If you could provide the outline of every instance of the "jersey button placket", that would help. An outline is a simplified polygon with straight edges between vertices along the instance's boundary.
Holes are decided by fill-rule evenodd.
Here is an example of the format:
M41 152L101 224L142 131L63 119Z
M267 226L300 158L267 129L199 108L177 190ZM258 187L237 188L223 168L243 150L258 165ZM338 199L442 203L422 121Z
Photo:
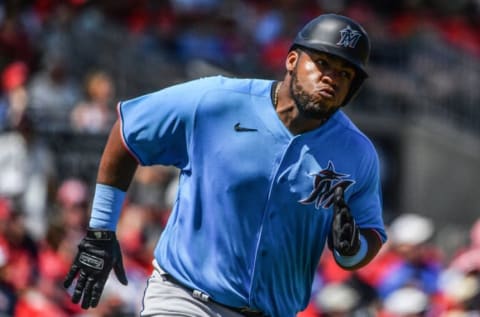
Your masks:
M274 218L276 213L273 208L269 208L272 206L267 206L262 233L259 239L260 239L257 251L257 256L255 262L255 270L252 281L250 299L250 303L255 302L263 289L262 285L265 283L260 278L262 275L260 271L263 270L268 269L269 266L267 264L269 261L268 254L269 256L268 247L268 237L266 241L265 239L270 235L263 230L268 230L269 226L265 222L269 223L269 220ZM283 182L287 180L277 179L277 175L281 165L284 157L284 153L277 156L274 161L275 162L276 170L275 174L272 179L271 190L275 189L275 181Z

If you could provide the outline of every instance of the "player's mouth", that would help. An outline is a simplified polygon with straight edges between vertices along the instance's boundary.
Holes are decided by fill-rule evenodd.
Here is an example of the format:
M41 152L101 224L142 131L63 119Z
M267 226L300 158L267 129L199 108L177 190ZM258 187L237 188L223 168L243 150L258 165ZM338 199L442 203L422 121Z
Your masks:
M326 87L319 90L318 89L318 94L322 97L328 99L334 99L336 95L336 91L332 88L330 87Z

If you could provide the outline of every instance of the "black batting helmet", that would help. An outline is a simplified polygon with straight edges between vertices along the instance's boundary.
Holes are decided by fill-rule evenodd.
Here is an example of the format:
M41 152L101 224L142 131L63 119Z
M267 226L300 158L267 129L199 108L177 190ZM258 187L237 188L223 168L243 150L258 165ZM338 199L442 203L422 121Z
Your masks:
M335 14L323 14L312 20L301 29L296 36L292 45L292 49L299 46L337 56L352 64L356 70L356 75L351 84L350 90L345 99L342 105L345 105L357 92L363 82L368 76L366 69L370 53L370 41L368 35L362 26L355 21L347 17Z

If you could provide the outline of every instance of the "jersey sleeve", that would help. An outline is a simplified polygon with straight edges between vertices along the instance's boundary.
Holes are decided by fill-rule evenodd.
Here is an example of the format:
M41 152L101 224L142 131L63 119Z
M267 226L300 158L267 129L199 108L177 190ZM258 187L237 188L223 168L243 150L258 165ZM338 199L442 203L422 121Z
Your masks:
M121 123L121 131L124 144L141 165L153 165L158 164L175 166L181 168L188 164L188 146L193 127L194 114L199 98L195 83L189 82L166 88L156 92L119 103L118 110Z
M379 234L383 243L388 239L385 231L382 214L382 193L381 188L378 156L372 145L370 155L364 155L360 165L360 173L361 177L358 177L355 186L356 190L350 197L348 203L357 223L360 228L368 228L375 229Z

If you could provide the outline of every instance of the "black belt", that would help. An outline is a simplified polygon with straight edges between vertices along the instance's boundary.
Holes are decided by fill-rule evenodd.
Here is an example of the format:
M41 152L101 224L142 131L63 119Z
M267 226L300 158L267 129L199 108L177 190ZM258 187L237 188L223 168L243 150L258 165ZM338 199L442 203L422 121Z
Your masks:
M192 295L193 297L205 302L211 302L227 309L238 313L246 317L268 317L264 313L258 310L247 307L235 307L229 306L211 299L208 295L201 292L197 290L192 289L184 285L178 281L171 275L165 272L162 276L163 277L170 282L188 290Z

